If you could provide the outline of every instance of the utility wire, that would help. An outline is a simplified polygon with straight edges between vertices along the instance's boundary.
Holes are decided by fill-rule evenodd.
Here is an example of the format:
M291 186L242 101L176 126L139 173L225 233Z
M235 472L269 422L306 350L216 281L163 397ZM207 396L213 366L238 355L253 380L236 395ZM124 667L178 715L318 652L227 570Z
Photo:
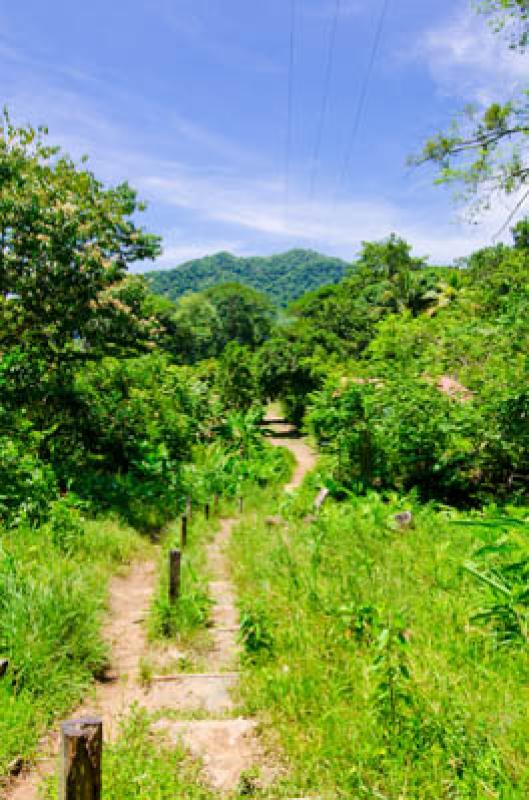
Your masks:
M369 86L374 66L379 49L389 6L389 0L382 0L382 5L376 28L367 69L362 83L352 129L348 143L342 169L339 175L335 197L335 204L336 204L341 186L347 176L349 169L355 143L359 129L367 98Z
M319 167L321 149L327 113L329 97L333 68L337 31L341 7L341 0L336 0L334 15L331 23L327 61L325 71L322 100L312 163L309 198L312 203L314 195Z
M297 4L296 0L291 0L290 5L290 27L289 50L288 82L287 97L287 121L286 142L285 165L285 222L288 222L290 199L290 180L293 134L293 117L294 95L294 65L295 59Z
M529 189L523 195L509 214L506 220L499 230L493 235L492 239L492 243L495 244L499 238L504 232L513 220L516 215L529 198Z

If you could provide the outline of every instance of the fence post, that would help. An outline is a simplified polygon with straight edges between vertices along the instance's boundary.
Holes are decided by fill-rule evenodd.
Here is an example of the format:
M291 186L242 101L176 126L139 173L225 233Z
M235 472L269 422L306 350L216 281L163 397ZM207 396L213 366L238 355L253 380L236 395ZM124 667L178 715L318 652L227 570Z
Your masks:
M208 520L209 520L210 514L210 504L208 503L206 503L204 507L204 511L205 519Z
M187 535L188 521L187 514L183 514L181 518L181 545L183 549L187 543Z
M102 794L101 767L103 742L102 735L102 719L91 716L67 721L61 724L61 758L59 796L59 800L101 800Z
M171 603L178 599L180 595L181 575L181 551L173 548L169 553L169 599Z

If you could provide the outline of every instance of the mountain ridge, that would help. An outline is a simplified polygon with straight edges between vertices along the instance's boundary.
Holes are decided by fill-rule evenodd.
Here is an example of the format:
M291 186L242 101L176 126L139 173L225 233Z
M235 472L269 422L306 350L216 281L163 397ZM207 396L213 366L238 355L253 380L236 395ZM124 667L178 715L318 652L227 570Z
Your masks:
M144 274L152 292L176 300L187 293L198 292L219 284L237 282L263 292L278 306L284 307L304 294L326 284L338 283L351 268L349 263L339 258L326 256L315 251L296 248L276 255L239 257L225 251L186 262L172 269L152 271Z

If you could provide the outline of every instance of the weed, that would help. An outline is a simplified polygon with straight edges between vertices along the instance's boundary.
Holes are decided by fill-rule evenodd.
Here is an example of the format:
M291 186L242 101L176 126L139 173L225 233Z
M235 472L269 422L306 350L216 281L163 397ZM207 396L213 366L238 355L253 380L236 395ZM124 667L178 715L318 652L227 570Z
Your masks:
M143 711L135 710L124 720L117 742L105 746L105 756L103 760L103 800L173 800L177 797L184 797L188 800L213 800L213 794L202 784L199 774L199 766L190 761L182 748L166 744L161 733L157 733L152 729L150 717ZM53 800L56 796L57 778L48 781L45 800Z
M319 796L424 800L526 800L529 788L526 743L529 739L525 692L529 674L525 648L498 649L487 628L469 627L468 619L483 602L483 585L459 567L476 553L479 535L472 526L464 536L452 525L446 512L420 506L412 498L352 497L341 503L329 501L315 525L307 526L302 520L315 494L302 489L299 496L281 503L281 514L289 519L288 535L251 517L235 529L231 551L232 565L239 590L250 655L244 659L241 689L246 711L262 717L281 743L289 769L282 786L288 796ZM416 525L403 535L386 524L404 505L411 508ZM276 500L270 495L261 516L279 512ZM271 632L273 657L259 657L261 640L266 654ZM488 542L496 542L496 535L487 531ZM504 554L505 564L517 560ZM482 557L496 562L497 554Z
M273 654L274 646L274 642L271 627L271 621L264 602L257 602L250 605L246 605L242 607L240 615L240 639L244 647L245 657L251 661L255 661L259 659L268 658Z

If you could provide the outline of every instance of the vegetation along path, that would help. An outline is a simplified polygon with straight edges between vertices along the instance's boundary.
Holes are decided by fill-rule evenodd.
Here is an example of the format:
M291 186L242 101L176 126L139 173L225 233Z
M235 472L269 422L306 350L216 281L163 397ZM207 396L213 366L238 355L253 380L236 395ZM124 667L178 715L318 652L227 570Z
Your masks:
M209 587L213 603L211 613L211 642L202 672L170 674L172 665L185 655L171 646L161 647L148 642L145 623L156 584L156 565L154 560L134 564L126 575L115 578L110 587L109 615L104 634L111 650L110 666L90 697L76 714L95 714L103 717L105 738L111 741L117 737L121 721L134 704L154 715L153 727L176 744L183 742L189 752L203 764L205 781L216 791L227 792L237 789L244 773L257 767L264 783L273 781L274 772L259 744L254 720L236 716L232 693L238 681L239 646L238 641L239 620L234 589L225 552L236 518L220 520L220 528L213 542L208 546L207 559L211 580ZM38 800L41 781L54 771L58 750L58 736L52 735L43 744L41 756L35 769L22 775L14 782L8 795L9 800ZM303 440L296 438L290 425L274 419L268 426L273 444L288 448L294 456L296 463L292 478L284 490L291 491L300 485L305 475L315 464L315 455ZM156 673L146 680L142 673L143 659L148 660Z

